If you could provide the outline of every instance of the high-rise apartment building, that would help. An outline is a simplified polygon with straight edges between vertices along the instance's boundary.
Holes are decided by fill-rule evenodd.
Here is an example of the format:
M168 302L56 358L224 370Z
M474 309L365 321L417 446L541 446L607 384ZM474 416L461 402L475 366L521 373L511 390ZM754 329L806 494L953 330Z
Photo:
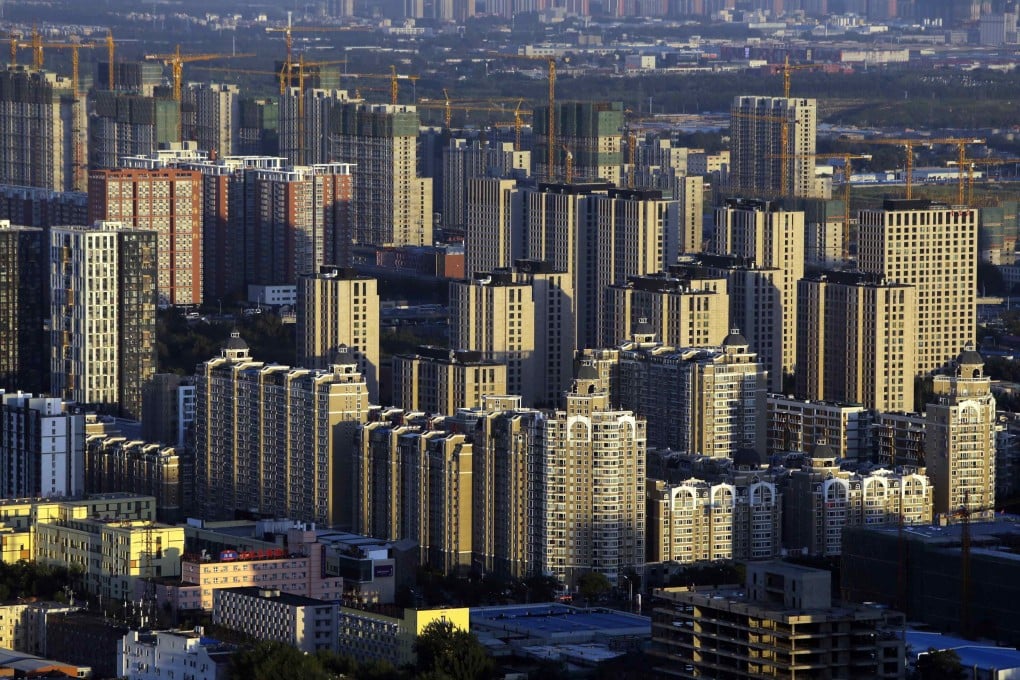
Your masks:
M429 430L403 436L398 445L400 450L402 510L402 537L412 539L419 544L422 562L447 573L470 569L472 562L472 503L473 486L472 471L473 446L468 435L440 430Z
M779 394L768 394L767 399L767 453L771 455L797 451L811 451L821 444L827 444L840 459L863 461L871 459L873 442L872 429L874 422L873 413L861 404L842 403L799 399Z
M43 392L48 388L48 362L44 325L46 316L48 291L47 280L47 256L44 232L41 228L12 226L9 220L0 220L0 314L0 389Z
M990 390L990 378L984 374L984 359L968 344L954 363L951 374L934 376L934 400L925 407L924 449L926 462L934 485L934 511L961 520L964 513L971 518L991 518L995 509L995 458L996 454L995 427L995 399Z
M646 323L657 340L664 344L679 347L719 346L729 331L729 300L726 280L690 267L676 270L679 276L665 273L629 277L626 282L604 287L598 336L602 347L613 347L628 340L639 323Z
M512 271L504 271L476 273L471 280L450 283L450 347L481 352L486 358L505 363L507 367L507 391L511 394L520 394L527 399L534 397L536 373L535 364L536 343L535 305L530 284L514 278Z
M442 225L445 230L465 230L470 225L467 207L469 203L469 183L476 178L522 178L530 175L531 163L531 151L516 151L512 143L491 144L486 141L456 138L449 140L449 145L442 150L441 202L436 211L442 213Z
M156 500L156 509L159 522L183 522L191 506L186 501L184 489L194 481L184 474L185 468L178 451L171 447L114 435L92 435L87 438L84 457L84 477L83 492L87 494L98 494L129 491L153 496Z
M567 158L571 158L573 178L585 181L606 181L619 186L623 161L622 145L623 107L621 102L562 101L555 104L552 120L554 146L553 151L553 168L548 167L550 109L548 105L536 107L534 118L535 141L533 151L534 174L548 181L558 181L566 178Z
M977 209L938 204L922 199L908 200L886 200L881 209L864 210L859 213L858 264L861 270L916 289L916 333L912 341L915 347L916 367L910 375L928 375L950 366L962 347L974 341L976 329Z
M88 119L89 151L89 165L91 169L118 169L122 158L132 156L148 156L163 146L180 142L181 131L180 106L171 99L127 93L98 90L95 94L94 107ZM100 73L105 73L105 69L100 68Z
M276 157L248 156L215 160L198 160L182 163L180 168L200 172L202 184L202 237L203 291L206 302L243 299L249 283L255 282L256 263L272 259L267 252L273 248L272 244L260 242L255 237L256 217L259 207L255 200L257 180L260 171L282 171L284 159Z
M405 535L402 528L403 504L402 469L398 444L404 437L422 431L421 423L409 423L402 412L399 418L392 420L381 419L366 423L356 431L352 464L352 528L354 532L378 538L395 540Z
M336 119L342 106L353 101L344 90L308 87L302 92L296 87L288 87L285 93L279 95L278 124L278 152L292 165L311 165L331 162L338 159L333 153L331 136L335 131L332 121ZM354 162L344 158L344 162Z
M41 188L10 185L0 185L0 220L8 220L15 225L38 227L46 227L71 224L85 224L87 220L87 194L83 192L73 192L55 191Z
M85 415L73 409L73 405L56 398L39 396L21 392L6 393L0 389L0 496L7 498L68 497L77 496L85 492L84 448L85 444Z
M545 417L541 411L520 408L520 398L492 397L484 400L482 408L459 413L454 420L474 425L474 524L473 547L475 558L485 570L513 578L525 578L534 571L532 533L538 524L535 520L532 489L541 477L542 473L533 443Z
M602 573L615 587L625 572L645 560L645 486L646 422L632 412L611 409L608 391L601 387L597 373L591 366L582 366L565 399L565 409L552 412L535 429L533 468L537 474L532 486L532 504L539 509L533 521L532 552L535 571L552 576L573 587L584 573Z
M229 156L237 153L236 148L239 142L241 118L240 114L241 96L237 85L224 85L212 83L200 83L188 87L184 93L184 103L193 107L194 115L190 130L185 130L185 138L196 140L199 148L220 156Z
M675 562L683 564L723 559L750 560L772 559L781 555L782 504L781 495L772 476L754 471L733 474L732 478L713 483L694 477L676 485L655 479L647 479L647 562Z
M930 524L932 518L933 484L922 468L901 468L893 471L882 469L860 472L841 469L832 449L823 444L804 460L802 468L792 470L782 484L783 502L783 545L792 552L803 550L812 555L834 556L841 554L843 528L866 525Z
M394 355L392 362L393 385L392 402L396 407L411 411L439 414L452 414L461 409L479 407L485 396L506 394L506 365L496 361L484 359L481 352L421 346L414 353Z
M855 272L826 272L803 279L798 283L796 393L806 399L860 404L879 411L910 411L914 409L914 379L916 324L916 289L912 286L882 280L874 276Z
M202 186L199 172L170 168L143 169L132 167L117 170L95 170L89 173L89 221L116 221L135 228L155 231L158 235L157 245L158 265L157 280L160 306L200 305L203 300L202 277Z
M610 189L607 196L592 196L591 231L585 234L579 223L580 238L578 262L581 272L575 287L580 301L578 322L584 332L580 335L588 343L595 344L604 307L598 296L610 285L626 282L629 277L645 275L663 271L676 262L679 250L679 202L664 199L661 191Z
M739 96L734 98L731 108L731 161L728 185L732 191L752 196L770 197L781 195L784 187L788 196L805 197L823 197L824 186L815 176L815 160L809 156L816 152L817 107L815 99L752 96ZM782 148L784 126L786 130L786 147Z
M85 97L76 98L74 83L69 78L43 71L10 67L0 73L0 183L44 188L60 191L84 191L86 182L87 144L85 133Z
M368 389L353 360L341 353L327 371L266 364L251 360L246 343L234 332L220 355L199 366L196 375L195 457L196 497L205 518L232 517L238 511L253 509L266 514L333 525L351 522L351 444L357 427L368 419Z
M650 446L713 457L732 458L740 449L752 449L763 455L766 444L766 424L761 415L765 410L766 371L742 336L734 330L718 347L680 348L661 345L650 340L652 336L636 334L634 342L624 343L619 350L587 350L581 360L594 359L600 363L608 361L611 400L614 405L635 412L648 421L648 442Z
M715 254L737 257L755 269L778 269L778 277L772 281L777 288L776 295L778 307L773 310L775 326L771 328L779 344L761 344L759 338L748 334L751 345L778 375L771 376L775 392L780 390L782 376L793 374L796 358L797 282L804 276L804 213L800 211L787 211L776 203L752 200L728 200L725 205L716 209L715 218L716 230L712 249ZM744 323L755 311L738 307L740 302L730 287L731 324Z
M297 166L282 170L270 169L259 170L256 176L254 221L251 242L254 252L251 284L294 284L301 275L313 273L321 266L346 261L354 225L352 212L353 182L351 165L344 163L329 163L310 166Z
M297 351L296 364L303 368L325 369L334 363L337 350L344 347L358 364L358 370L368 387L370 400L377 401L380 360L379 351L379 298L376 279L359 275L352 269L323 264L317 273L301 275L298 279L297 328Z
M521 207L522 193L517 184L517 180L485 177L468 179L465 188L466 200L464 222L464 234L465 274L470 275L476 272L490 271L511 267L514 261L522 256L523 240L522 236ZM449 225L444 214L444 226Z
M51 392L67 400L136 418L140 417L143 385L155 371L155 323L157 300L157 232L132 228L117 222L98 222L92 226L55 227L51 229L49 247Z
M506 388L508 393L522 395L527 405L555 404L569 380L572 369L574 310L572 283L568 274L558 271L548 262L519 260L516 269L476 273L472 280L453 282L450 287L450 347L481 352L486 359L505 363L507 367Z
M431 245L433 241L432 206L432 179L417 176L417 144L419 116L415 106L354 103L345 103L337 110L338 122L333 129L332 158L355 165L352 233L354 242L380 246Z

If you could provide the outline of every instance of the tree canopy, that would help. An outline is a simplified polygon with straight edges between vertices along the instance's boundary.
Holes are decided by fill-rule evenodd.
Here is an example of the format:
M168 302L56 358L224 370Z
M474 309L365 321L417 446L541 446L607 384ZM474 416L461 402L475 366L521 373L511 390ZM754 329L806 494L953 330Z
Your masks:
M458 629L449 621L437 620L427 625L414 646L417 656L417 677L434 679L447 678L454 680L480 680L493 676L493 663L475 636L469 632Z

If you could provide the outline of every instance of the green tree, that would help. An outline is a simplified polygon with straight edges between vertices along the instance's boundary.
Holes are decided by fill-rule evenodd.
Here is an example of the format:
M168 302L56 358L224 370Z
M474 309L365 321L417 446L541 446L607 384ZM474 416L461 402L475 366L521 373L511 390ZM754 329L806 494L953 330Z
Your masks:
M917 680L963 680L966 676L958 654L955 650L936 650L930 647L927 652L920 654L917 660Z
M278 642L261 642L252 647L239 651L231 658L231 676L248 680L281 680L285 678L301 678L305 680L330 680L331 676L317 657L305 654L293 646Z
M428 624L415 642L418 676L434 679L447 678L451 680L479 680L492 677L494 667L484 648L473 634L456 628L451 622L438 620Z
M609 592L612 586L608 578L600 572L590 572L581 576L578 582L579 592L586 600L593 600Z

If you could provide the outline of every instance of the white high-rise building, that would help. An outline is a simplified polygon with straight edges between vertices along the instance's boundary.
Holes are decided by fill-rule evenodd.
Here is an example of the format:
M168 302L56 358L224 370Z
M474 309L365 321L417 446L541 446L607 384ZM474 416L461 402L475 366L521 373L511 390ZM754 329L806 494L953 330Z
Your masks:
M130 228L118 222L98 222L93 226L54 227L50 233L50 265L51 391L62 398L134 418L140 417L143 385L155 371L155 325L157 290L157 231Z
M0 496L5 498L66 497L77 496L84 492L84 470L85 418L83 413L73 413L70 404L59 399L17 392L9 394L0 389Z

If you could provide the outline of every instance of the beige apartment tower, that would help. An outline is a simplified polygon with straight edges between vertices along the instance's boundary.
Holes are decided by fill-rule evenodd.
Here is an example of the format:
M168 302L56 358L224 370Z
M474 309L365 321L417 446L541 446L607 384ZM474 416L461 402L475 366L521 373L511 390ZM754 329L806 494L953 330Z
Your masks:
M677 275L662 273L651 275L629 277L626 283L607 286L604 291L599 333L600 347L614 347L628 340L639 323L647 323L656 339L664 344L679 347L719 346L729 331L729 299L726 279L686 269L677 271Z
M828 272L800 280L798 288L796 393L806 399L860 404L878 411L912 411L914 407L914 383L912 366L916 364L914 339L917 325L916 290L913 286L884 281L875 276L854 272Z
M320 267L318 273L301 276L298 281L297 324L296 332L297 346L296 365L305 368L324 369L334 363L334 356L338 349L347 348L356 359L359 373L364 377L372 401L377 401L380 358L379 341L379 298L376 279L359 275L353 269L325 265Z
M978 218L976 209L938 204L922 199L908 200L886 200L881 209L864 210L859 213L859 244L858 263L861 270L916 289L916 332L913 343L916 347L916 366L910 375L928 375L949 367L962 348L975 340L978 244L977 240Z
M353 357L340 350L327 370L296 368L253 361L246 344L235 332L227 341L219 356L200 364L195 375L195 466L196 496L204 518L233 518L237 511L255 510L269 515L332 525L351 526L353 440L358 427L368 420L368 389Z
M506 365L497 361L485 360L481 352L421 346L412 354L394 355L393 360L393 380L392 401L397 408L435 414L452 414L463 408L474 408L481 405L485 396L506 394Z
M963 518L964 510L971 519L991 518L995 508L995 460L996 454L995 399L990 390L990 378L984 374L984 360L969 344L958 357L950 374L934 376L934 401L925 407L924 457L934 485L934 511L957 521Z
M474 273L511 267L515 259L521 258L521 192L517 186L517 180L481 177L467 180L464 229L465 241L465 273L470 276Z
M804 276L804 213L800 211L789 211L773 201L739 200L728 200L724 206L716 209L716 228L713 253L744 259L744 264L755 270L773 269L778 270L770 283L776 287L776 308L772 310L775 338L763 342L754 334L747 334L752 350L757 351L773 372L770 380L773 391L780 391L783 376L793 374L796 361L797 282ZM740 325L745 332L756 325L749 317L762 314L760 309L738 308L739 300L730 287L731 323Z
M774 481L768 474L760 474L756 467L715 483L691 477L678 485L655 479L647 479L648 561L686 564L720 559L755 560L776 558L781 554L782 505L781 494Z
M602 573L616 587L625 571L645 562L645 507L646 423L632 412L611 409L608 391L601 387L598 374L592 366L582 365L572 387L566 394L566 408L552 413L540 425L536 441L536 482L533 490L535 502L541 509L533 531L535 569L573 587L582 575L589 572Z

